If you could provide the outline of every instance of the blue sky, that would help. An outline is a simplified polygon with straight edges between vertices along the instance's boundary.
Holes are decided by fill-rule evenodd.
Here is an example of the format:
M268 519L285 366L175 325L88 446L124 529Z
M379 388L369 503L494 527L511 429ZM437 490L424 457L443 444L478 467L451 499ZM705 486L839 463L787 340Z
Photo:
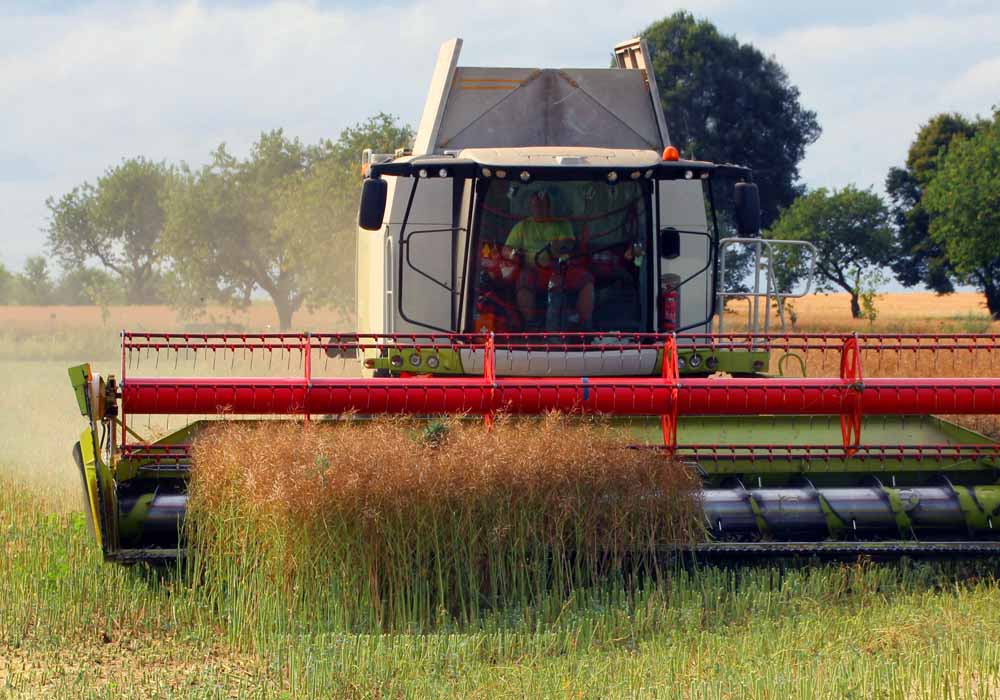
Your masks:
M260 131L280 126L307 141L336 136L343 127L384 109L416 123L439 43L453 35L464 38L463 65L606 66L611 46L681 7L775 56L801 90L803 104L817 111L825 133L808 152L801 169L807 186L881 186L887 168L904 160L906 149L920 123L941 110L986 114L1000 101L1000 5L977 1L884 3L849 0L827 3L714 0L692 3L637 0L626 4L553 0L517 4L497 0L344 2L277 1L235 2L95 2L79 0L4 2L0 24L0 263L18 269L26 256L44 250L45 201L101 174L108 166L133 155L198 164L223 140L237 153L244 152Z

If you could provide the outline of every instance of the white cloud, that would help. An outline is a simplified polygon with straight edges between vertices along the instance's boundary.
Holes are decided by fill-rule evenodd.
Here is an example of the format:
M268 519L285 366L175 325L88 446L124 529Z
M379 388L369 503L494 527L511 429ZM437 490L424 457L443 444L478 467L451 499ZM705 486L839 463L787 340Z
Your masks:
M937 15L902 16L860 27L845 23L810 26L751 39L786 67L793 82L801 88L803 104L817 111L824 131L819 141L809 150L801 168L804 179L811 186L842 186L850 183L881 188L889 167L901 164L918 127L936 113L947 111L986 114L1000 96L1000 11L962 15L950 8Z
M1000 108L1000 55L980 61L964 72L948 85L945 95L951 99L962 101L973 101L980 102L981 98L992 96L996 101L992 104Z

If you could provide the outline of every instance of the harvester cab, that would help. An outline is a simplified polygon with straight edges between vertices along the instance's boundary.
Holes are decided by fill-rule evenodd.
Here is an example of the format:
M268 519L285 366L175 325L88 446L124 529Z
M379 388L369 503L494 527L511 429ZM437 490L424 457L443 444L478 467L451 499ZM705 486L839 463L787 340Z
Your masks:
M785 329L784 302L810 292L812 245L760 238L759 197L748 168L684 158L669 138L646 48L638 38L615 47L616 67L602 70L459 67L460 39L442 46L413 149L393 154L364 153L357 250L357 333L123 333L120 373L104 380L84 364L69 370L82 414L90 421L75 451L89 514L106 557L118 561L176 557L185 507L192 441L212 417L275 417L310 421L349 414L472 415L565 413L597 414L633 433L636 444L687 464L702 477L706 540L694 548L713 553L994 553L1000 545L992 524L1000 509L1000 446L969 428L968 417L1000 413L1000 382L991 371L998 344L995 336L800 334ZM724 308L747 302L746 324L731 331ZM780 283L779 264L796 264L798 289ZM203 417L171 431L168 420L175 415Z

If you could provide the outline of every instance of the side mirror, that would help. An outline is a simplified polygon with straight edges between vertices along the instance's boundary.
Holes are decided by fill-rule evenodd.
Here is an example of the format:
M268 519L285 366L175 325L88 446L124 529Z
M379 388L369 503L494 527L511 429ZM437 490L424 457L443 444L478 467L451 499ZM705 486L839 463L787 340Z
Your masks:
M751 237L756 236L760 233L761 223L759 192L757 185L753 183L740 182L735 185L735 191L734 195L737 230L741 237Z
M363 229L376 232L382 228L387 197L387 182L380 178L364 178L358 217L358 224Z
M668 259L674 259L680 256L680 232L676 229L671 227L667 227L659 230L658 237L657 246L660 257Z

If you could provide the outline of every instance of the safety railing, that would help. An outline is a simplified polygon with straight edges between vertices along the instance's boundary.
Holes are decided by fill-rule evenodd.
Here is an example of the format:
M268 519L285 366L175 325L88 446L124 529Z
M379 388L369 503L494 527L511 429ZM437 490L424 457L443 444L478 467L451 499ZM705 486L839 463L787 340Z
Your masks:
M128 415L206 414L312 416L356 413L473 414L485 416L488 424L496 413L531 414L558 412L661 417L664 448L682 455L694 452L719 458L767 459L778 448L766 445L716 446L680 445L677 438L678 417L685 415L826 415L839 417L842 439L839 445L785 446L782 453L828 458L835 453L845 457L914 454L976 457L997 452L993 447L863 445L861 431L864 416L949 414L979 415L1000 413L1000 378L986 375L1000 344L1000 336L965 334L840 335L836 334L642 334L568 333L555 340L548 334L393 334L319 333L215 334L123 332L121 378L122 456L178 462L185 454L185 447L128 443ZM497 352L596 353L631 353L654 349L660 364L655 376L578 376L522 377L496 375ZM399 372L397 377L324 376L314 371L316 359L335 357L353 360L404 348L426 350L473 350L483 354L482 373L475 376L436 376ZM836 367L828 376L681 376L678 363L682 353L706 349L714 351L818 354ZM872 355L962 357L974 364L964 376L872 377L864 371ZM180 355L204 369L236 364L237 356L246 367L270 357L267 370L286 368L280 376L137 376L134 372L152 367L177 369Z
M769 333L771 329L771 307L773 301L781 330L785 329L784 306L786 300L804 297L812 291L817 253L815 246L805 241L736 237L730 237L719 240L718 309L717 332L725 334L725 309L727 299L744 298L750 299L750 312L748 323L750 333ZM753 251L752 289L746 291L726 290L727 255L734 246L746 246ZM807 265L802 277L802 289L794 292L781 290L775 272L775 261L783 254L793 254L807 252Z

